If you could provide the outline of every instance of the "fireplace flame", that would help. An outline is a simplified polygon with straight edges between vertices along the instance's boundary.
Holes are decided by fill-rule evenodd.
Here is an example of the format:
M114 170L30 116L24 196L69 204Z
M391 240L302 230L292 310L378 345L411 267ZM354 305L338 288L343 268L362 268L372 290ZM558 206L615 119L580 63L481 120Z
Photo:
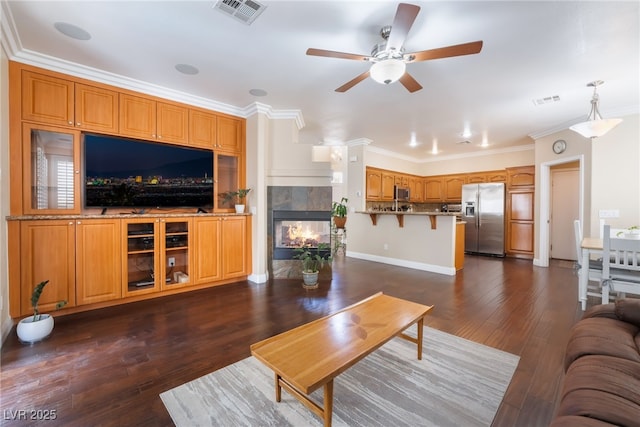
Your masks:
M298 247L310 246L315 247L318 245L319 234L311 230L309 226L303 227L301 221L297 221L295 225L289 225L287 234L290 242L291 246Z

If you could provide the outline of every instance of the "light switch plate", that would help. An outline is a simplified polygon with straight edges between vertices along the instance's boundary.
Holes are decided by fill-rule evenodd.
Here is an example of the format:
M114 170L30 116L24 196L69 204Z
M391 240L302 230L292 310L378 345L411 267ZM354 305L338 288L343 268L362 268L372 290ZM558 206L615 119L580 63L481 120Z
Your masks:
M620 214L619 210L615 209L610 209L608 210L602 209L600 210L599 211L599 218L619 218Z

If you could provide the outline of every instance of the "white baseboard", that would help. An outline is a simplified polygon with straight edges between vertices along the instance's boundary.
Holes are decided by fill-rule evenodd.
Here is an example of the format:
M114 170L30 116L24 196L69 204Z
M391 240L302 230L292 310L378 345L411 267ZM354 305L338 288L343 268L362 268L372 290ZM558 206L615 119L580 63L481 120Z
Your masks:
M455 267L447 267L423 263L392 258L350 251L347 250L346 256L361 259L377 262L393 265L441 274L452 276L456 274Z

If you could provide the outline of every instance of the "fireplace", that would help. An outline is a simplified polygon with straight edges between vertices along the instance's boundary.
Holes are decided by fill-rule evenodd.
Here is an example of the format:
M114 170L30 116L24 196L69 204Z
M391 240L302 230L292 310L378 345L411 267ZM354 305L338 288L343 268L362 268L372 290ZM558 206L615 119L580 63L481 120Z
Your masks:
M331 247L331 211L303 211L273 210L273 259L279 260L288 259L292 259L295 254L295 248L305 247L317 248L319 244L324 243Z

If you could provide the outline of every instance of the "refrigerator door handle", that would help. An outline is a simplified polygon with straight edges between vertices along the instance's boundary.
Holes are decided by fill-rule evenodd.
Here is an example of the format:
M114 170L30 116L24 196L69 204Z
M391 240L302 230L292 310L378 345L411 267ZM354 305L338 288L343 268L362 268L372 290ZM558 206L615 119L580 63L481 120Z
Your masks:
M479 190L476 196L476 204L477 208L476 219L476 227L479 228L480 228L481 224L480 219L481 208L480 203L480 195Z

